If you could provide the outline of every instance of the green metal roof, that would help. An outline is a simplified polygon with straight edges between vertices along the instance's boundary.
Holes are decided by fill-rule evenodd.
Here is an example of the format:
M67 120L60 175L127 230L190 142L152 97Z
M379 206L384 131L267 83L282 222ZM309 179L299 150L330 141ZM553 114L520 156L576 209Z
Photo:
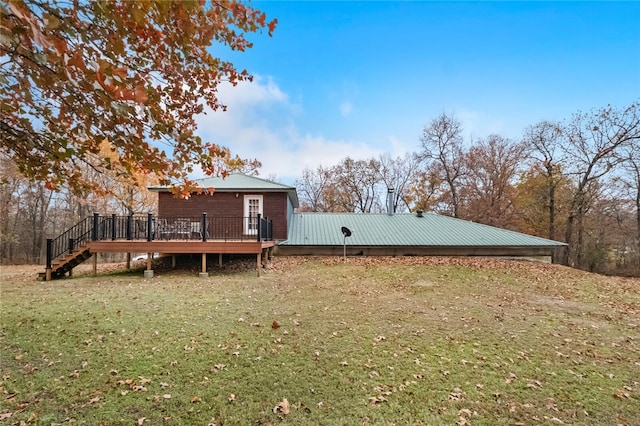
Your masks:
M346 239L349 246L446 246L471 247L475 246L514 247L559 247L567 244L555 241L445 216L427 213L420 217L415 214L393 214L321 213L295 213L289 226L288 239L280 244L287 246L337 246L343 244L342 226L349 228L353 234Z
M200 188L214 188L216 191L225 192L286 192L291 200L294 208L298 207L299 205L296 189L293 187L260 178L239 173L232 173L225 178L219 177L210 177L194 180ZM162 186L155 186L147 188L151 191L163 192L164 191L170 191L172 187Z

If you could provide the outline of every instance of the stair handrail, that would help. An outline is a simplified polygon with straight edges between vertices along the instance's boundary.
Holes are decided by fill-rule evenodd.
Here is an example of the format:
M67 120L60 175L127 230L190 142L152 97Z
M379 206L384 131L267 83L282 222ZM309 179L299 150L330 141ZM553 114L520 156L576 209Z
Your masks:
M66 253L72 253L76 248L84 246L90 241L93 227L93 218L88 216L53 239L48 239L47 242L46 265L47 269L51 269L51 262Z

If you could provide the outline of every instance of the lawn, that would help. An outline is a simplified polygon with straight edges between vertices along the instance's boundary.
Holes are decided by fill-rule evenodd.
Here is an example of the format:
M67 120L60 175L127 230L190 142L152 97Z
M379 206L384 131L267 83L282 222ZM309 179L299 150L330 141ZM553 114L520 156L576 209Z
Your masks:
M111 271L96 277L76 274L73 278L44 283L35 281L35 268L3 267L1 276L0 335L0 424L56 425L60 424L149 425L530 425L535 424L640 425L640 280L592 275L556 265L504 260L406 257L393 258L276 258L261 278L255 277L254 259L200 279L195 271L156 269L156 278L144 279L141 272Z

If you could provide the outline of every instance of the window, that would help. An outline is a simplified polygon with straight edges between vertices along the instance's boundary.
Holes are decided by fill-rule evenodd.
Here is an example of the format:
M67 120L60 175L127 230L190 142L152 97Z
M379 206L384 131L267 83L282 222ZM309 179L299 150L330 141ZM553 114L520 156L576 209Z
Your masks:
M244 212L245 234L252 235L257 234L258 225L257 216L258 214L263 215L263 199L262 195L244 195Z

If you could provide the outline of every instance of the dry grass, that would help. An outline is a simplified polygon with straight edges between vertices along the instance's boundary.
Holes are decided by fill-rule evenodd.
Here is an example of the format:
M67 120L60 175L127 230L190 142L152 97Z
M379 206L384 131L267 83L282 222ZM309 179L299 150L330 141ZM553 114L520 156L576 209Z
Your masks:
M254 261L238 262L205 280L192 273L157 268L156 277L146 281L138 271L41 283L32 280L37 269L2 267L2 326L0 337L2 370L0 424L97 424L296 424L487 424L640 424L640 280L605 277L553 265L472 258L402 258L320 258L277 258L262 278L255 278Z

